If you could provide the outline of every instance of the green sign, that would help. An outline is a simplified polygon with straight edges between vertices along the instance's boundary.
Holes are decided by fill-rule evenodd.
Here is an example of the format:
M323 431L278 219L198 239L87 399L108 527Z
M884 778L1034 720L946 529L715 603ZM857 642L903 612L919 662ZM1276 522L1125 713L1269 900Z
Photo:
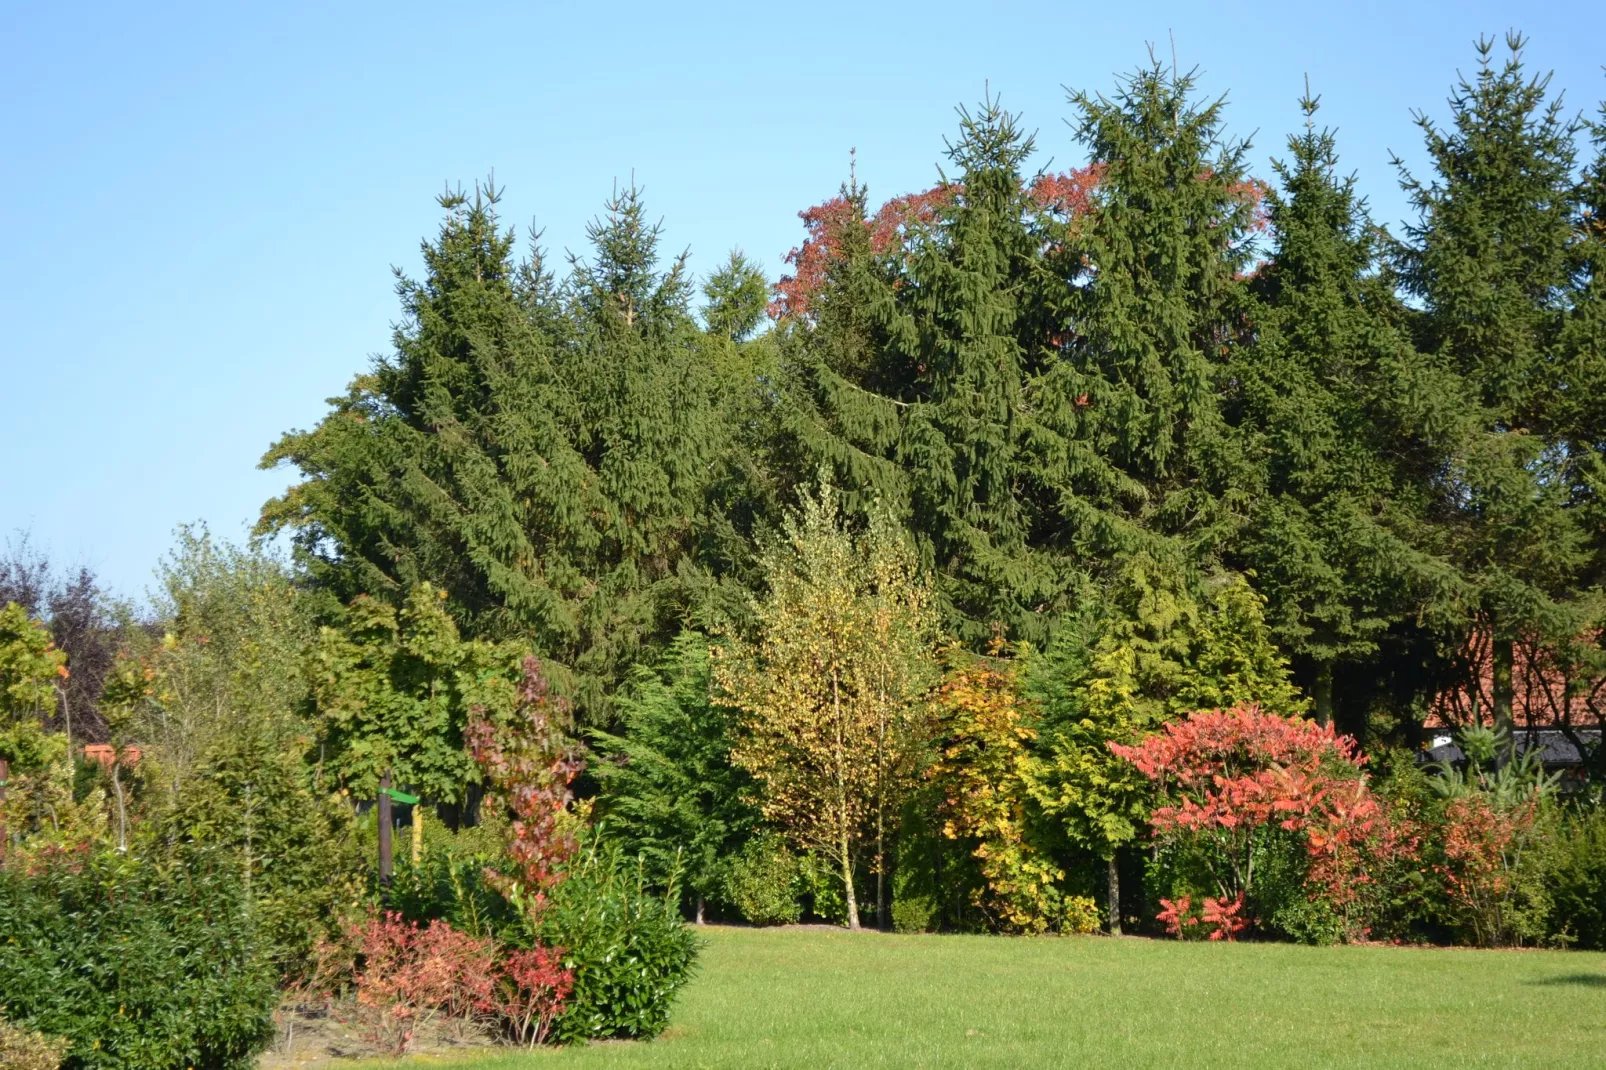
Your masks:
M391 799L396 802L411 805L417 805L420 801L420 797L394 789L381 789L383 794L388 794Z

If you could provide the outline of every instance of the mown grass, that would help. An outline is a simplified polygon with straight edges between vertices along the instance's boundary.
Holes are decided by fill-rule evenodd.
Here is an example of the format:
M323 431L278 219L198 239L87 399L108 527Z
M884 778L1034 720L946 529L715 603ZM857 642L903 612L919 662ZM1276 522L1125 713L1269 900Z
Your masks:
M606 1044L453 1063L454 1070L565 1070L570 1067L732 1067L1327 1066L1606 1065L1606 954L1190 943L1092 938L1028 939L718 928L709 930L698 976L682 994L670 1029L654 1042Z

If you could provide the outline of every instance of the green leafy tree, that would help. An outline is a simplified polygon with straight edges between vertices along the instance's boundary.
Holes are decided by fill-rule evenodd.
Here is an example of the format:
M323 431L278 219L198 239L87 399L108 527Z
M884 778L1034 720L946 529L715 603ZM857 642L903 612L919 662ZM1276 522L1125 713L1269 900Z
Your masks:
M837 512L834 489L823 479L819 491L784 521L782 537L762 556L768 591L752 606L758 634L751 642L732 636L715 649L714 677L719 696L741 711L742 735L733 759L758 782L761 811L801 849L820 853L840 875L849 928L860 927L853 872L869 841L878 875L886 865L885 831L915 773L912 764L922 732L918 701L929 684L935 628L931 592L919 578L911 551L884 512L876 511L867 530L856 535Z
M8 602L0 611L0 715L0 761L23 767L38 764L45 754L43 722L53 713L57 699L55 686L57 679L66 674L66 656L55 647L48 630L42 623L31 619L20 605ZM0 780L4 780L4 770L0 768Z
M590 766L601 787L597 815L608 835L623 842L629 852L643 859L654 886L669 887L678 872L681 883L694 898L697 922L702 923L706 898L722 889L726 864L755 829L759 816L751 798L755 785L745 771L731 761L737 730L735 710L712 701L707 638L698 633L685 631L670 645L656 666L637 666L619 699L622 733L592 732L592 746L606 757Z
M354 599L339 627L323 626L311 651L311 703L318 720L320 755L338 783L359 798L374 796L386 772L397 786L407 786L436 803L461 803L470 784L481 782L481 770L464 748L464 731L474 710L495 723L504 720L515 704L516 655L509 646L462 639L444 604L445 593L423 583L409 595L400 612L367 595Z

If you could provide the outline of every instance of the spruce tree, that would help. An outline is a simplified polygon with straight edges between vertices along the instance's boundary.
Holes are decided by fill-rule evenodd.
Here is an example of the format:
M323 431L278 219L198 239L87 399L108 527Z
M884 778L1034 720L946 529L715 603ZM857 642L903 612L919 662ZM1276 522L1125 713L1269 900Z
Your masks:
M394 351L357 379L315 430L287 434L264 456L264 467L288 462L301 470L304 480L264 507L260 530L290 529L313 578L344 601L364 592L397 604L421 581L443 588L471 636L519 637L544 656L589 718L607 717L610 691L644 648L667 640L684 597L696 526L725 441L712 413L701 334L692 319L683 257L664 272L657 265L658 229L647 222L639 190L617 193L589 232L595 254L558 285L536 249L525 263L513 262L513 236L497 220L498 190L480 186L471 197L456 192L440 198L447 217L436 240L424 243L425 278L397 277L405 318L394 334Z
M1224 401L1243 461L1238 481L1246 513L1233 553L1268 600L1267 619L1282 646L1306 667L1317 721L1327 725L1333 718L1335 670L1367 659L1389 627L1432 590L1438 564L1412 544L1419 508L1409 481L1415 473L1403 460L1422 454L1413 414L1400 404L1397 384L1430 382L1432 370L1423 366L1400 325L1405 314L1378 268L1375 234L1352 177L1339 178L1335 134L1314 124L1318 101L1307 93L1302 102L1306 129L1288 140L1290 160L1273 162L1282 188L1267 193L1268 216L1275 243L1273 257L1252 276L1251 338L1233 349Z
M1015 117L989 98L975 114L960 108L960 136L947 152L958 174L941 182L934 220L910 224L896 286L886 287L870 312L884 341L882 365L899 379L892 388L904 407L898 456L908 477L910 521L925 559L939 577L951 627L961 639L977 644L999 630L1013 637L1042 638L1041 613L1064 608L1067 585L1054 560L1036 551L1031 503L1022 493L1031 417L1024 390L1030 361L1042 346L1042 234L1034 224L1038 213L1024 187L1021 167L1034 148Z
M1070 98L1080 114L1075 128L1100 173L1088 216L1067 224L1050 259L1061 284L1050 343L1055 350L1030 385L1039 497L1051 511L1043 521L1064 554L1107 564L1138 551L1171 558L1177 568L1214 555L1231 522L1220 500L1231 466L1216 394L1227 356L1241 329L1241 272L1248 264L1259 188L1244 175L1246 145L1224 139L1221 99L1201 104L1194 99L1194 79L1154 63L1125 80L1114 98L1077 92Z
M1478 75L1459 82L1450 100L1451 125L1442 129L1426 116L1418 117L1435 176L1424 183L1402 169L1402 182L1418 214L1397 256L1405 291L1422 305L1417 344L1458 380L1464 416L1447 445L1436 481L1435 536L1437 553L1458 564L1467 590L1460 628L1445 628L1448 644L1463 645L1468 632L1485 632L1492 642L1493 721L1508 730L1512 725L1514 648L1519 639L1571 639L1579 625L1569 599L1586 559L1579 512L1571 498L1565 471L1571 463L1557 438L1564 328L1577 239L1573 127L1548 92L1548 77L1528 77L1523 67L1520 36L1507 37L1508 59L1496 64L1493 40L1480 39Z

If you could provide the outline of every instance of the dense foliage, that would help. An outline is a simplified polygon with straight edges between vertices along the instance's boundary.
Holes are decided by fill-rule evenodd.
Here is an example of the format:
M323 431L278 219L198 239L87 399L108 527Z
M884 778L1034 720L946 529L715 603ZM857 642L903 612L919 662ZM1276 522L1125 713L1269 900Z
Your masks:
M244 1066L265 1040L273 987L358 1021L379 1048L400 1053L438 1022L475 1025L517 1044L658 1035L694 964L706 915L773 925L811 919L884 928L1049 934L1135 927L1185 938L1606 945L1606 746L1606 123L1568 115L1513 36L1453 87L1446 123L1421 115L1428 172L1401 175L1413 216L1397 235L1375 224L1308 87L1285 156L1264 173L1190 75L1151 61L1104 93L1071 92L1071 170L1031 171L1040 146L995 98L964 110L935 185L878 205L852 172L836 196L800 213L805 235L776 286L739 251L703 280L664 258L639 188L616 189L563 277L500 220L496 187L447 194L418 278L397 274L401 314L391 345L310 430L286 433L262 459L299 474L262 512L259 535L286 535L290 558L184 527L143 610L106 600L87 571L61 578L23 545L0 564L0 1042L41 1058L63 1037L72 1067Z
M7 866L0 875L0 1014L18 1026L71 1041L66 1066L88 1070L170 1070L177 1066L205 1066L228 1070L249 1069L271 1032L270 1012L276 999L274 974L257 952L249 902L227 853L185 854L164 865L134 862L103 851L57 853L24 870Z

